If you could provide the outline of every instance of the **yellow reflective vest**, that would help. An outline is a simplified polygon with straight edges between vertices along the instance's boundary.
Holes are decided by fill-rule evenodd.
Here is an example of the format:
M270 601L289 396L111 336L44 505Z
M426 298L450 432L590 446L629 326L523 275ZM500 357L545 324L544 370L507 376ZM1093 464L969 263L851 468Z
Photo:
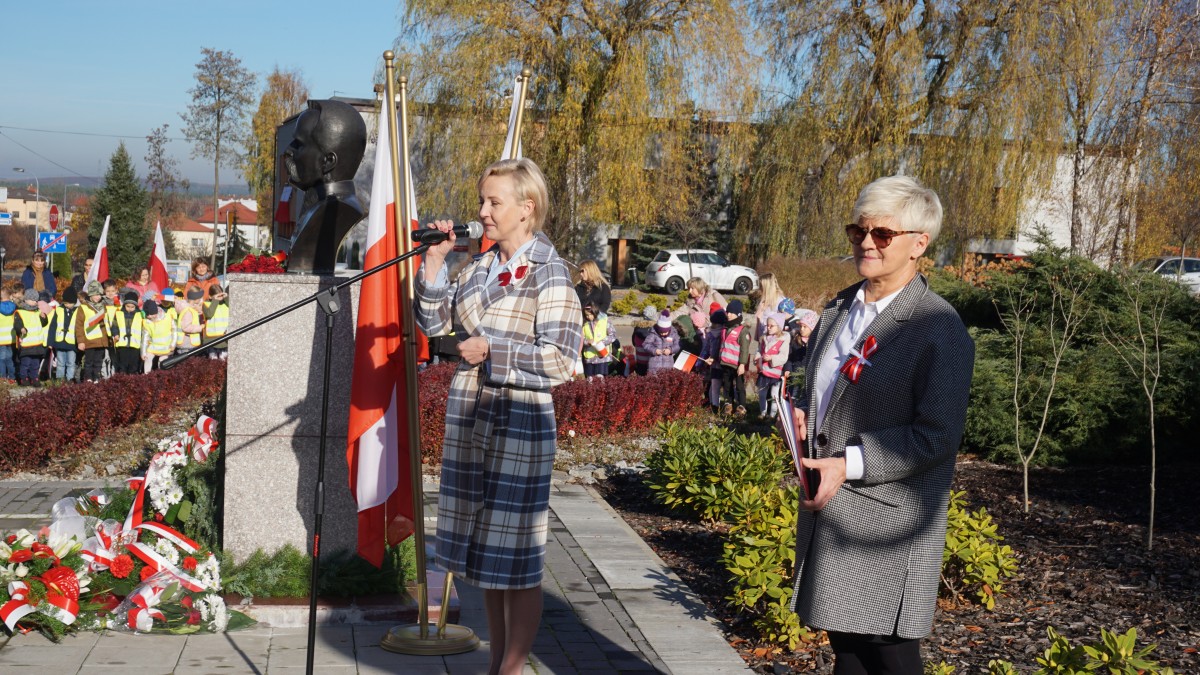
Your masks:
M0 346L6 346L14 344L15 313L11 315L6 315L0 314Z
M199 347L201 343L200 333L186 333L182 331L183 320L184 316L190 315L191 323L198 325L202 323L202 316L201 311L193 307L187 306L180 315L178 320L179 330L179 343L181 347L192 348Z
M77 310L77 308L68 309L60 305L54 309L55 331L53 338L54 342L74 345L76 342L74 326L74 314Z
M84 304L80 306L77 311L82 312L84 333L85 337L88 341L98 340L105 337L104 324L104 319L96 319L101 313ZM104 313L107 314L107 306Z
M582 358L589 359L600 357L605 357L609 355L609 349L607 346L603 347L603 353L591 343L602 340L606 338L608 334L608 321L607 316L601 316L595 320L595 328L587 320L583 324L584 345L582 351Z
M135 312L127 331L125 314L123 311L117 313L112 325L112 334L115 339L114 347L126 347L141 348L144 316L140 311Z
M228 305L222 303L217 305L213 311L212 317L207 320L204 331L205 337L222 337L227 331L229 320L229 309Z
M175 326L172 320L168 316L154 320L145 320L143 323L145 351L149 354L157 356L164 356L172 353L177 339Z
M21 317L23 328L25 331L25 336L20 339L20 348L26 348L43 346L46 344L47 330L46 325L43 323L41 314L36 310L18 309L16 313Z

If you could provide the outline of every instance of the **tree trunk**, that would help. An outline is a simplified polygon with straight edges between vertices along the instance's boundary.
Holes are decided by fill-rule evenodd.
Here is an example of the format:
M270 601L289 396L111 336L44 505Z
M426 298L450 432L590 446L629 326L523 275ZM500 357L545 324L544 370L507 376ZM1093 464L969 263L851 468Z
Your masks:
M1134 123L1131 154L1127 159L1126 172L1121 203L1121 207L1118 211L1118 223L1114 233L1110 255L1110 268L1122 261L1126 242L1131 241L1138 205L1138 181L1144 146L1144 134L1151 105L1151 95L1157 83L1158 66L1162 53L1162 43L1155 31L1147 31L1154 33L1155 43L1154 53L1147 65L1147 70Z
M214 155L214 162L213 225L213 237L210 252L209 272L215 274L217 269L215 264L216 258L218 226L219 182L220 146L218 137Z
M1156 497L1156 445L1155 422L1155 411L1153 399L1151 397L1149 411L1150 419L1151 463L1149 516L1147 534L1147 551L1152 550L1153 543Z
M1083 187L1082 183L1086 169L1085 165L1086 159L1085 149L1086 125L1077 123L1076 130L1075 145L1072 162L1072 187L1070 229L1070 239L1069 246L1072 254L1079 254L1082 244L1082 219L1081 206L1084 202Z

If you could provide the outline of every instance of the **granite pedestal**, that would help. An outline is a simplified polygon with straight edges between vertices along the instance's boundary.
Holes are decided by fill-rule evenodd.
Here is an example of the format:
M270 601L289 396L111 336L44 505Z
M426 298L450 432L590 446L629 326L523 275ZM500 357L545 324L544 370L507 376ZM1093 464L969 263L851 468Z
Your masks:
M315 302L230 341L228 355L224 516L224 545L241 561L259 548L271 552L289 543L304 551L310 551L314 524L313 513L319 451L326 314ZM325 504L321 541L322 554L355 547L357 532L357 510L349 490L345 453L359 283L339 292L341 310L335 315L326 449ZM320 275L273 275L233 273L228 277L232 327L242 326L336 284L339 277Z

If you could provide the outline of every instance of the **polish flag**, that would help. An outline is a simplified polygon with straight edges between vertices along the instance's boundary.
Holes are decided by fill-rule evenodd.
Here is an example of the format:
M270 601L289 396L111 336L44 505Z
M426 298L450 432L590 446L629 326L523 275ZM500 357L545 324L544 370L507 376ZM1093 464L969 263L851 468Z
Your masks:
M85 282L96 281L102 281L110 278L107 239L111 216L107 214L99 240L96 251L93 264L90 271L86 277Z
M161 222L156 222L156 226L154 240L154 245L148 266L151 273L151 280L155 286L161 290L167 288L170 282L166 266L166 259L165 246L161 226Z
M502 159L522 159L522 142L516 138L518 131L516 127L520 101L521 76L517 76L514 80L512 95L512 101L505 143L502 153ZM494 242L486 236L482 236L480 243L480 252L486 252L493 246Z
M674 363L674 368L687 372L691 372L698 360L697 356L686 351L681 351L678 355Z
M412 480L406 447L408 436L405 396L405 363L401 331L399 267L394 266L363 279L360 293L349 414L347 455L350 488L358 507L358 555L377 567L382 567L386 544L397 544L413 532ZM394 258L398 253L390 150L394 141L390 138L385 111L380 110L364 269L369 269ZM415 217L415 199L409 184L409 202Z

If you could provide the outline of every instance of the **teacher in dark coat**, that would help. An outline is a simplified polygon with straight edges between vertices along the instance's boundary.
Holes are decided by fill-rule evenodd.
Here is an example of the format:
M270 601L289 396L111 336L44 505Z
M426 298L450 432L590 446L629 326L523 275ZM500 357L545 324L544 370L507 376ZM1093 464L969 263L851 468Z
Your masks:
M793 608L808 625L827 630L835 657L835 675L922 673L919 640L931 632L945 539L948 496L963 429L974 362L974 345L956 311L931 289L916 264L940 230L943 209L936 194L906 175L874 180L859 194L847 232L862 281L842 291L825 307L808 343L806 391L796 410L797 434L809 441L809 457L802 464L820 474L819 486L811 499L801 498L798 522Z
M33 289L39 293L46 292L53 298L57 295L57 284L54 276L46 267L46 254L41 251L37 251L32 254L31 264L26 267L22 275L22 283L26 289Z

